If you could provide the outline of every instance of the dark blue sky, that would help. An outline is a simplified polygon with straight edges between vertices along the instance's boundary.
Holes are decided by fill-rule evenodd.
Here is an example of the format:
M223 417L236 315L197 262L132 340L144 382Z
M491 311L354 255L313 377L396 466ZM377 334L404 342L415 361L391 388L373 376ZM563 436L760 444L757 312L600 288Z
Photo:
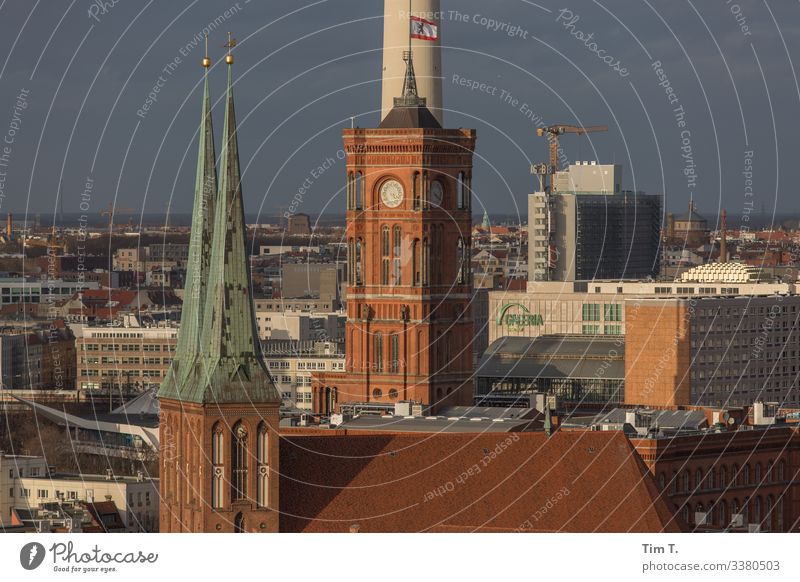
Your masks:
M202 47L196 45L204 26L223 17L211 39L212 55L219 63L227 29L237 37L236 92L247 211L273 213L289 203L304 182L311 181L301 211L343 213L343 163L337 159L342 129L353 115L361 126L377 126L380 97L382 2L375 0L299 0L241 1L107 0L105 13L91 0L0 0L0 140L16 129L0 178L0 212L52 212L63 173L64 212L78 212L87 177L92 178L91 213L111 203L152 213L190 210L194 178L196 128L199 118ZM610 133L563 139L568 158L624 164L626 188L665 193L669 209L683 211L693 191L698 206L709 215L724 205L733 216L747 209L786 212L800 211L799 125L800 93L793 63L800 63L800 3L783 1L575 0L565 3L518 0L443 0L444 87L447 125L477 127L479 137L474 186L480 201L493 213L521 211L534 183L528 167L546 157L546 143L535 135L534 115L548 123L607 124ZM496 92L471 91L453 82L454 74L498 88ZM219 65L211 71L214 99L222 97L225 72ZM160 76L165 79L149 112L137 116ZM753 189L747 192L743 170L752 163ZM330 157L335 163L315 178L312 173ZM218 139L223 125L219 105L215 122ZM14 108L22 91L27 109ZM489 29L486 19L498 21L498 30ZM665 80L676 96L669 103ZM518 102L503 101L503 90Z

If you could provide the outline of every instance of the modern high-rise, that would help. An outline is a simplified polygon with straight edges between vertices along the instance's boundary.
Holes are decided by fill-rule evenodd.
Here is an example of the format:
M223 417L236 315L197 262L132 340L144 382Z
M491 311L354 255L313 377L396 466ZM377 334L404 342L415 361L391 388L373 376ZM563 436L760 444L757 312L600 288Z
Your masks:
M618 165L602 165L586 162L570 166L568 171L556 173L554 180L557 187L555 192L538 192L530 195L528 204L529 226L529 280L533 282L548 281L581 281L597 279L618 280L656 278L660 269L660 247L663 201L661 196L621 190L622 168Z

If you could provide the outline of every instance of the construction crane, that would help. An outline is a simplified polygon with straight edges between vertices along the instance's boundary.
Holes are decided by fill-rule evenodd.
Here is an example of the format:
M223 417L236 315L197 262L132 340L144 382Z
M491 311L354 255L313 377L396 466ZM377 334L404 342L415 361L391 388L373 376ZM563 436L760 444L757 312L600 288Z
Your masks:
M134 209L122 208L115 208L114 204L109 203L107 209L100 212L101 216L109 216L109 230L113 230L114 216L120 214L127 214L136 212Z
M559 136L565 134L571 134L584 135L590 133L609 131L607 126L595 126L589 127L565 125L556 125L549 127L536 129L538 137L548 137L550 152L548 173L553 174L558 170L558 164Z

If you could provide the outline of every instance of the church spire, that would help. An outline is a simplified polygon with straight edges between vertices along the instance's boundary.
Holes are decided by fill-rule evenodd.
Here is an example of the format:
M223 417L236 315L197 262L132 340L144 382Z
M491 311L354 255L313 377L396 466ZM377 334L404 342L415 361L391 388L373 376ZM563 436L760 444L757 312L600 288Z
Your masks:
M242 194L232 74L233 56L230 50L235 46L235 41L229 38L226 60L228 67L227 98L220 165L220 178L214 213L214 234L210 257L207 297L203 319L203 340L206 346L204 356L205 380L197 388L192 400L205 403L280 403L280 396L272 381L263 358L255 321Z
M181 315L181 326L175 355L158 397L180 399L183 385L195 365L204 345L202 337L203 325L203 312L205 308L209 262L212 240L213 213L217 187L216 157L208 76L208 69L212 65L208 55L206 38L206 53L202 63L204 70L204 82L202 112L199 130L199 140L194 201L183 307Z

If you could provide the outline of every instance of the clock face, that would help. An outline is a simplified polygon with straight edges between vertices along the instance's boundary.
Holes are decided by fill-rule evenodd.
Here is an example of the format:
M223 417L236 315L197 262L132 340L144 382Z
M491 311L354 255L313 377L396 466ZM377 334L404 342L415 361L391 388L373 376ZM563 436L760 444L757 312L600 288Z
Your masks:
M397 208L402 204L404 197L404 189L401 183L395 180L389 180L382 185L380 192L381 199L384 205L389 208Z
M442 205L444 194L444 190L442 184L438 181L434 181L431 185L431 200L432 204L436 207L440 207Z

